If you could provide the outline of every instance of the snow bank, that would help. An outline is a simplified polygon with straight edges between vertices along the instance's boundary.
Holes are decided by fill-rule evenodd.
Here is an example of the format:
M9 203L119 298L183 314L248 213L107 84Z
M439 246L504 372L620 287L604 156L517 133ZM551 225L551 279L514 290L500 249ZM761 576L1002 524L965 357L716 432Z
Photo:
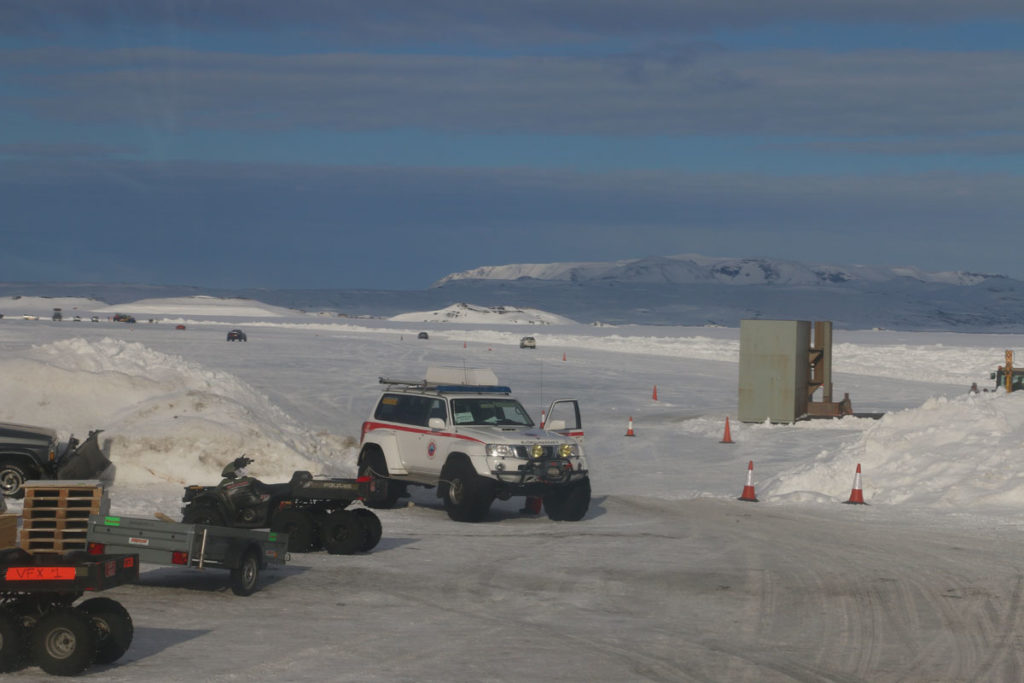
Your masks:
M83 438L90 429L104 429L100 442L116 467L116 484L216 482L223 465L243 453L255 458L254 473L268 480L285 480L297 469L337 475L354 470L355 444L329 434L315 433L303 427L263 396L229 373L209 370L178 357L154 351L140 344L107 338L91 342L78 337L34 347L26 357L0 361L0 420L48 426L57 429L64 439L72 433Z
M1024 472L1019 468L1024 440L1024 392L1009 394L1000 391L952 398L932 398L919 407L889 414L835 452L823 451L812 462L792 469L769 480L764 487L765 493L776 499L799 498L812 494L845 501L849 496L857 463L862 465L864 491L868 502L950 508L1007 507L1024 508ZM844 489L836 482L850 482Z
M113 306L104 305L94 311L105 313L125 312L137 316L142 314L153 315L179 315L245 317L282 317L299 315L298 312L247 299L202 296L145 299Z

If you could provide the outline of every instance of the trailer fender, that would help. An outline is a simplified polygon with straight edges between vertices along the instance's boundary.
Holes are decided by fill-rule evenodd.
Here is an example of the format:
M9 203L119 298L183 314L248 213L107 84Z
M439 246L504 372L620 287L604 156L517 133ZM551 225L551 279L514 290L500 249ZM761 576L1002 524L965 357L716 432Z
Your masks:
M255 550L260 559L260 568L264 570L267 566L267 561L262 546L258 541L251 539L234 539L229 542L227 551L225 557L224 566L233 569L237 569L241 567L243 557L251 550Z

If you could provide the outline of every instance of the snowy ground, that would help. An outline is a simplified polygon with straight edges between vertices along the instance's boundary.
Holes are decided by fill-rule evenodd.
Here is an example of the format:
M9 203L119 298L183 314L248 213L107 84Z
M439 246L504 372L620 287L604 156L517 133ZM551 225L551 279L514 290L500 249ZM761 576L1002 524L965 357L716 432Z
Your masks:
M137 639L120 663L88 672L105 680L432 680L465 681L1019 680L1024 674L1024 551L1020 548L1024 486L1019 463L1024 439L1024 394L966 393L972 381L988 387L988 374L1021 337L875 331L835 333L835 390L849 393L857 412L887 412L885 418L747 425L736 422L738 329L659 328L349 320L284 312L251 302L157 301L123 311L157 323L98 323L20 319L21 309L44 317L51 306L84 311L96 301L4 300L0 330L0 420L52 426L66 436L98 428L118 472L111 488L112 512L124 515L178 514L183 483L216 483L221 466L243 451L256 459L253 474L281 482L296 468L332 475L353 474L359 431L378 390L377 376L419 377L429 364L492 367L536 415L554 398L578 397L582 404L594 493L591 511L581 523L559 523L518 514L521 499L496 504L488 522L473 526L450 522L432 492L415 490L408 507L381 512L385 536L374 552L363 556L295 555L285 569L267 573L262 591L246 599L233 596L222 573L147 567L141 584L111 591L134 616ZM866 507L843 505L861 463ZM737 502L751 460L760 504ZM231 327L247 330L249 343L226 343ZM526 333L537 338L538 350L520 350L517 341ZM719 444L729 415L733 444ZM45 678L30 667L12 678ZM624 437L630 416L637 436Z

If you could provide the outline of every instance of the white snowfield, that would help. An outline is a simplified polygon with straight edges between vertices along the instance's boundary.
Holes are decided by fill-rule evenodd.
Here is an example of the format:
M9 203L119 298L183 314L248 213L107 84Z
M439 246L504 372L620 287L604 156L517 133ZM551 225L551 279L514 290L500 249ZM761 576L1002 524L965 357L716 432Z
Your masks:
M535 331L537 351L518 349L523 326L471 321L458 325L383 320L328 321L294 312L274 318L252 315L252 302L220 302L232 315L207 317L176 300L173 314L190 322L183 331L163 319L151 324L0 320L0 420L54 427L64 438L96 429L116 469L110 489L113 514L179 517L183 484L218 482L221 467L243 452L256 460L250 471L266 481L285 481L296 468L333 476L354 476L360 426L374 404L380 376L418 377L430 366L491 367L535 415L553 398L580 398L594 495L589 515L577 524L520 514L521 499L495 503L487 522L467 525L450 521L433 491L414 489L407 506L379 512L385 535L373 553L355 556L295 554L284 569L265 572L260 592L242 599L228 591L226 573L145 566L141 583L112 590L134 617L136 639L124 659L88 672L109 681L280 680L311 681L949 681L1020 680L1024 675L1024 551L1020 542L1024 499L1024 393L967 392L972 381L990 389L989 374L1021 337L875 331L835 332L835 394L849 393L855 410L886 415L779 425L737 423L738 329L601 327L555 323ZM860 463L867 506L846 505ZM750 461L759 503L738 502ZM226 343L225 332L235 326L247 331L247 344ZM49 680L32 666L9 676L17 680ZM728 416L733 444L720 444ZM631 417L636 436L624 436Z

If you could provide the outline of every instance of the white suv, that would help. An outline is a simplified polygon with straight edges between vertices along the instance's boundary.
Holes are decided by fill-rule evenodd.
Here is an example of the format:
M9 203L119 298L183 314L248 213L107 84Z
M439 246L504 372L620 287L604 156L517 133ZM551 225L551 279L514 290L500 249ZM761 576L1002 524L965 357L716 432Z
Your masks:
M579 521L589 508L591 493L589 475L582 450L583 433L578 402L572 398L553 401L548 410L546 424L537 427L507 386L501 386L492 370L453 368L429 368L425 380L408 381L379 378L388 387L382 392L369 419L363 423L358 463L359 475L371 477L369 506L379 508L392 507L409 485L434 486L452 520L477 523L485 517L493 500L521 496L541 497L549 519L560 521Z

